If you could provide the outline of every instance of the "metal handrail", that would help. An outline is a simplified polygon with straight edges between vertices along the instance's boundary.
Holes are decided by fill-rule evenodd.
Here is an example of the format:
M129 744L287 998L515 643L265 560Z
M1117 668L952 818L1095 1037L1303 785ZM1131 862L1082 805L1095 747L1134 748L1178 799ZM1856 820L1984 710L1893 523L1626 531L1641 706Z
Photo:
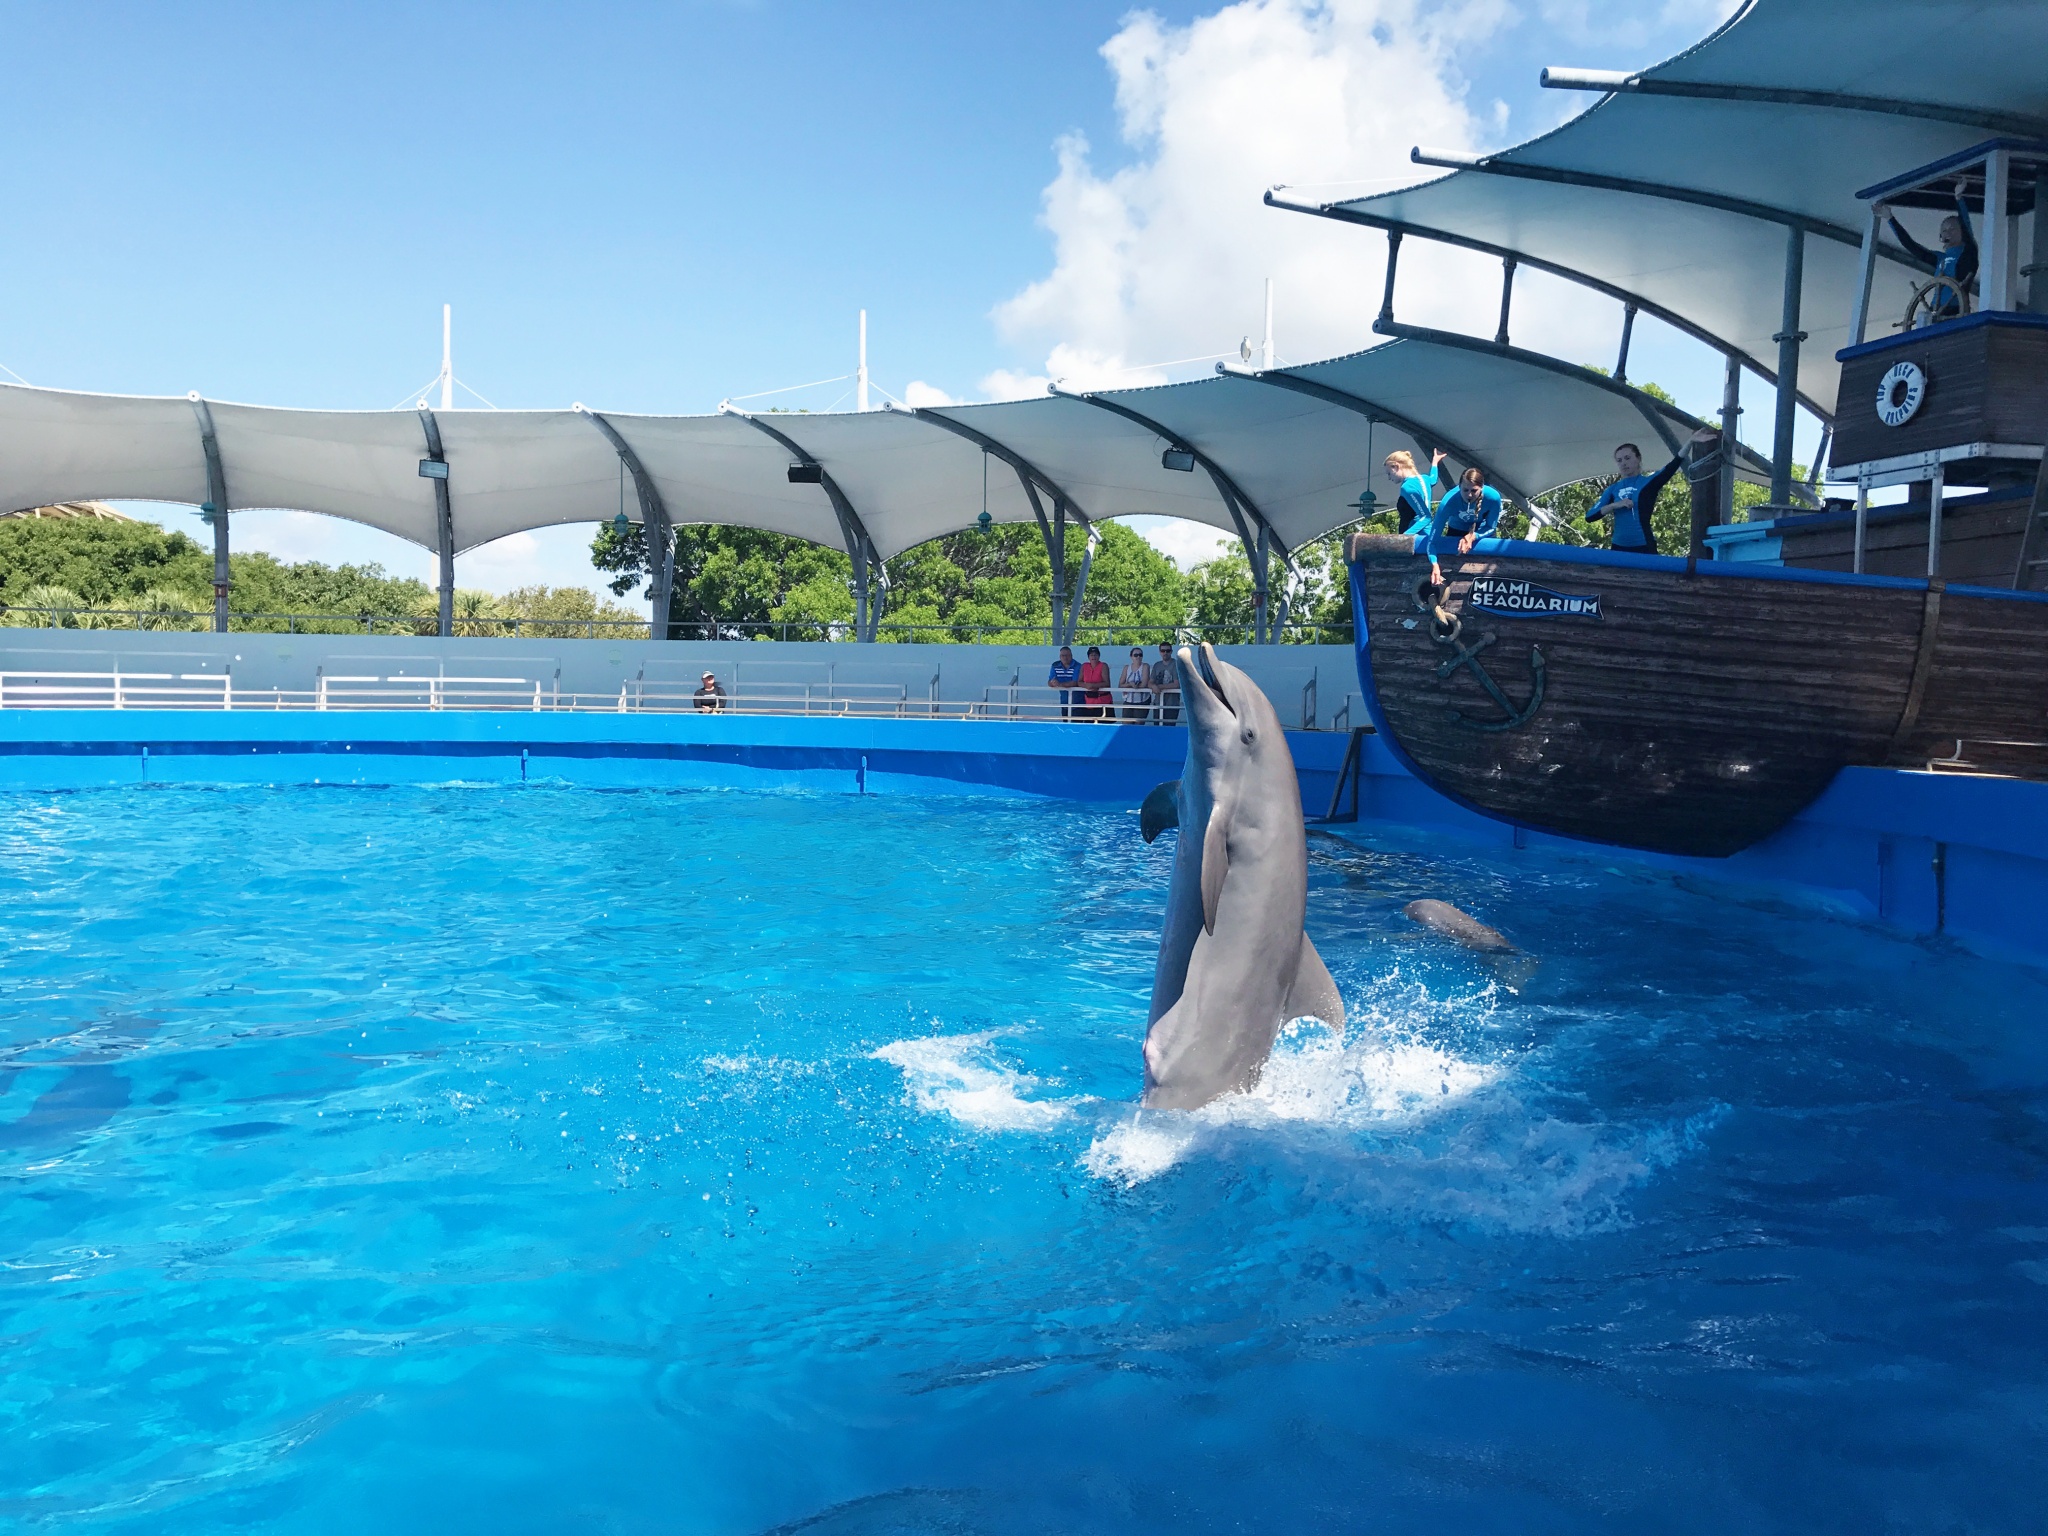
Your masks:
M706 714L693 691L625 680L616 695L564 692L549 678L317 674L313 689L238 688L230 675L51 671L0 671L0 709L191 709L276 712L483 711ZM747 685L736 681L717 707L716 713L821 717L1136 723L1130 711L1144 710L1143 723L1164 724L1164 711L1180 712L1179 690L1141 704L1117 700L1106 707L1062 702L1060 695L1080 690L1014 683L985 687L979 701L913 697L908 685L831 682ZM1348 701L1329 728L1340 729L1348 717ZM1310 715L1303 728L1316 728Z

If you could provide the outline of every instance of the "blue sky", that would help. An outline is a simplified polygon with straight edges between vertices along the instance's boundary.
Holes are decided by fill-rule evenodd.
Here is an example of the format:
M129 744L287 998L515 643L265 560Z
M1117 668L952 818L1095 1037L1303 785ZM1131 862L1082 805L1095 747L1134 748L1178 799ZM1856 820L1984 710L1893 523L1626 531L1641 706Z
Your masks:
M876 380L971 399L1042 374L1060 346L1133 364L1220 350L1257 324L1258 282L1247 274L1212 296L1198 282L1239 241L1246 274L1280 265L1290 243L1353 239L1361 292L1377 285L1378 241L1256 206L1255 186L1193 189L1167 175L1171 135L1227 99L1232 45L1342 35L1410 62L1371 84L1396 105L1365 149L1335 157L1283 91L1222 133L1255 147L1239 181L1298 181L1320 159L1380 173L1413 142L1400 102L1488 147L1535 133L1586 102L1536 88L1543 63L1627 66L1666 55L1712 27L1716 5L1466 4L1415 9L1405 0L1264 1L1148 8L1058 0L876 5L688 2L664 5L9 5L4 22L12 101L0 365L41 386L352 408L392 407L436 372L441 303L455 305L457 375L500 407L562 406L575 399L623 410L706 411L720 399L850 371L856 310L868 309ZM1085 228L1046 222L1048 188L1115 195L1186 232L1172 251L1140 251L1122 275L1091 272ZM367 559L424 575L428 557L384 536L303 515L245 514L237 541L290 556ZM464 559L464 584L589 580L586 530L564 530ZM1283 287L1280 313L1311 353L1363 344L1330 280ZM1648 355L1685 394L1711 396L1715 369L1676 350ZM1138 53L1185 46L1178 69L1138 70ZM797 399L822 409L839 389Z

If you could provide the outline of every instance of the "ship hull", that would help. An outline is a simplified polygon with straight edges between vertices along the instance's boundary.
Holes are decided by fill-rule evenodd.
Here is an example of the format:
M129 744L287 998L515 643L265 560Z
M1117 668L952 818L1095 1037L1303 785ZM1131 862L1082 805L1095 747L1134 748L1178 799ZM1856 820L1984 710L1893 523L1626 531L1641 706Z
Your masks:
M1469 807L1514 824L1595 842L1687 855L1727 856L1771 834L1813 801L1844 765L1925 765L1961 740L2048 741L2048 602L2025 595L1942 589L1922 581L1750 569L1505 541L1441 559L1446 588L1428 592L1429 562L1403 538L1356 539L1351 570L1361 681L1378 729L1419 778Z

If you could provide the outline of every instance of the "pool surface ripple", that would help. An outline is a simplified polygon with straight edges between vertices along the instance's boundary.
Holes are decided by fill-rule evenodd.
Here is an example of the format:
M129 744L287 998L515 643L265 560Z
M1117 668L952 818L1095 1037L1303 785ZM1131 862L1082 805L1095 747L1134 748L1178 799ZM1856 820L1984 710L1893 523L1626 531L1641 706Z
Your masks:
M1040 801L448 786L410 789L170 789L0 796L0 1339L0 1528L102 1531L850 1533L1261 1530L1433 1532L2031 1531L2048 1471L2048 990L2039 974L1598 859L1493 857L1401 838L1313 839L1309 927L1353 1014L1348 1038L1293 1025L1256 1093L1189 1116L1136 1110L1141 1039L1173 838L1146 847L1126 810ZM1419 896L1453 900L1528 950L1503 961L1447 948L1400 915Z

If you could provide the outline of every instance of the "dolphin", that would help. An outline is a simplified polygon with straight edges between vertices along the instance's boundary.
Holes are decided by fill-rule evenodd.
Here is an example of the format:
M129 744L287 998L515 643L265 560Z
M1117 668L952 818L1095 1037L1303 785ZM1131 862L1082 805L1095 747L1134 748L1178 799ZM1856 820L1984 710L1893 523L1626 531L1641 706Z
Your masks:
M1141 809L1141 832L1149 843L1168 825L1180 828L1144 1049L1146 1106L1189 1110L1255 1083L1281 1026L1293 1017L1314 1016L1341 1032L1345 1009L1331 976L1304 931L1307 860L1300 792L1291 753L1275 711L1258 686L1204 643L1197 653L1183 646L1176 654L1189 745L1182 778L1154 788Z
M1497 931L1479 922L1454 906L1438 900L1426 899L1410 903L1404 909L1404 915L1424 927L1480 952L1509 954L1518 953L1515 946Z

